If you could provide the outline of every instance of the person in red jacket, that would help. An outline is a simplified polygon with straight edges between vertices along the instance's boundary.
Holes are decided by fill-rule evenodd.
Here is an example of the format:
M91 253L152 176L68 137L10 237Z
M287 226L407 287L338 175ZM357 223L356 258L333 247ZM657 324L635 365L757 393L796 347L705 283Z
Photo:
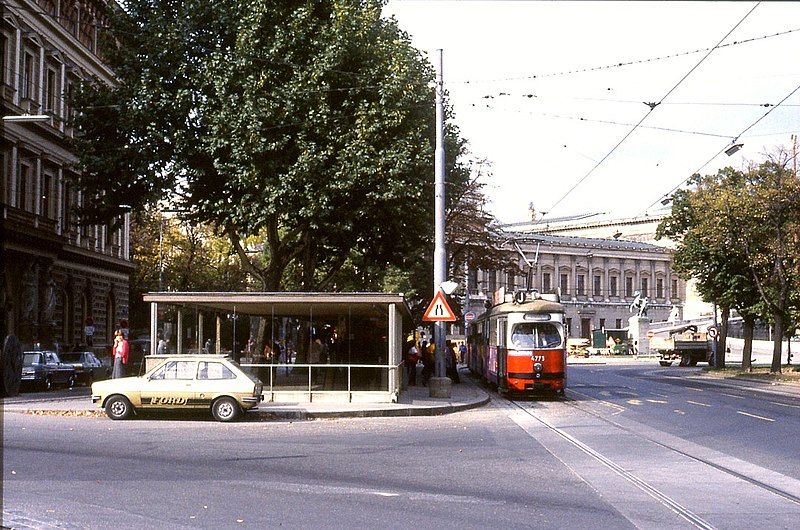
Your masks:
M114 361L112 374L112 378L119 378L124 377L124 369L123 365L126 365L128 361L129 347L128 341L125 338L121 330L117 330L115 333L115 339L113 349Z

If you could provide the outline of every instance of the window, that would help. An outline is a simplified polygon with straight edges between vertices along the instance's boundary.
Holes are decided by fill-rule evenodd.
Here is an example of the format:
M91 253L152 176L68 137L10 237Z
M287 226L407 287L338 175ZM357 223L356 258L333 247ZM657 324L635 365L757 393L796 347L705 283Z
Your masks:
M519 348L555 348L561 346L561 337L557 327L550 323L534 323L528 322L514 325L511 338L512 345Z
M679 298L678 285L678 283L677 279L673 279L671 283L671 298L675 299Z
M30 166L23 164L20 167L19 178L17 190L17 208L24 210L29 210L30 208L28 204L29 200L29 188L31 184L32 171Z
M222 363L218 362L212 362L200 361L198 368L197 380L212 380L235 379L236 375L226 366Z
M600 318L599 321L599 325L600 329L605 329L606 325L606 319L604 318Z
M618 284L617 286L618 278L615 276L611 276L609 279L609 295L612 296L616 297L618 294Z
M48 69L46 78L44 100L43 102L45 106L44 111L56 113L57 91L57 75L55 71L51 69Z
M594 275L593 280L593 292L594 296L600 296L602 295L602 291L601 287L602 285L601 276L599 275Z
M560 277L560 282L561 294L565 295L569 293L569 291L568 284L569 286L568 278L568 274L561 274Z
M620 319L616 319L615 322L615 329L621 329L622 327L622 320Z
M662 278L658 278L656 281L656 297L660 299L665 297L664 296L664 282Z
M633 295L633 278L631 277L626 277L625 280L625 296L628 297L632 297Z
M174 380L178 379L183 380L190 380L194 379L197 365L197 362L193 361L169 361L156 371L150 378L156 380Z
M544 272L542 278L542 289L544 293L548 292L552 289L551 278L551 274L548 272Z
M641 295L644 297L649 295L649 282L648 278L642 278L641 281Z
M40 208L40 215L45 218L51 218L51 200L50 200L53 190L53 176L45 173L42 184Z
M35 85L35 63L34 56L28 53L25 53L23 63L23 68L21 74L21 80L20 87L22 99L33 99L35 91L34 89Z
M0 34L0 85L8 84L7 81L8 77L7 70L7 66L8 60L7 55L9 48L9 41L8 37L4 34Z
M581 296L585 295L585 276L586 275L580 274L578 275L577 276L577 295Z

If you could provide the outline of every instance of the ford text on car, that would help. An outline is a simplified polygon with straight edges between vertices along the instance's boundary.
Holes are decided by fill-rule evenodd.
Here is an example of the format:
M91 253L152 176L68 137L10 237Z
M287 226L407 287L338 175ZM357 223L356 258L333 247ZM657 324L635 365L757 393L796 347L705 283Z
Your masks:
M234 421L245 411L255 407L262 399L263 385L259 380L241 370L239 365L222 355L176 355L165 357L142 376L113 379L92 383L92 401L104 410L111 419L127 419L140 410L165 409L180 410L209 410L217 421Z

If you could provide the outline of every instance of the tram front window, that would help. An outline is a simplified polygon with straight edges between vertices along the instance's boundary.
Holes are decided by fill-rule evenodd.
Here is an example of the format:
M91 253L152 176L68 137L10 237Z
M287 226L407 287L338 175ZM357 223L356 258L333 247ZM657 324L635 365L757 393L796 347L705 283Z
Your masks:
M518 348L551 348L558 347L561 343L561 337L556 326L550 323L539 323L527 322L516 324L513 328L511 336L511 341L514 346Z

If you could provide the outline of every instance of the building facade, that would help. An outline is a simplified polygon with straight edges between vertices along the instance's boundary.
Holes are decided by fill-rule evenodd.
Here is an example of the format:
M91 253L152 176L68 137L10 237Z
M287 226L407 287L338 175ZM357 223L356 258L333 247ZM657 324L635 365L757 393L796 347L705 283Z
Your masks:
M565 317L569 338L591 338L593 329L626 329L629 325L629 318L639 313L632 305L637 296L647 298L647 318L654 322L683 319L688 285L672 271L672 251L670 247L655 244L655 228L663 216L618 220L581 216L548 223L520 223L506 226L501 236L520 256L519 271L470 271L468 282L469 292L468 308L477 313L493 301L493 295L499 288L511 292L529 287L543 293L557 293L566 308ZM530 269L530 276L518 272Z
M125 213L105 226L81 225L73 210L87 199L69 185L76 159L69 146L74 133L70 125L70 97L84 79L96 79L113 84L113 73L105 66L99 46L98 29L106 25L105 8L118 6L102 0L4 0L0 38L0 91L3 121L0 150L3 183L0 192L2 255L2 272L0 290L0 333L17 336L24 347L63 348L81 344L99 348L111 343L113 329L126 326L130 274L133 268L129 256L129 214Z

